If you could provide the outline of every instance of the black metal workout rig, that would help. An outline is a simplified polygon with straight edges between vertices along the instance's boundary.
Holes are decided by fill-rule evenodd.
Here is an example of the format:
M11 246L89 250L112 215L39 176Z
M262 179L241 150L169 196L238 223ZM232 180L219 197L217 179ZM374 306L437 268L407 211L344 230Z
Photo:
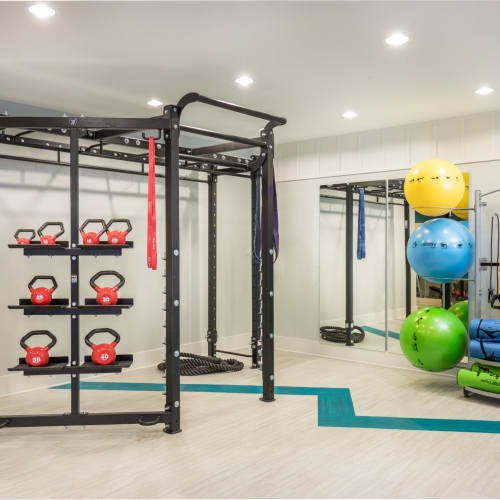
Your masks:
M165 106L161 116L149 118L33 117L0 116L0 143L56 152L56 158L52 160L15 155L0 154L0 158L70 167L70 242L62 242L52 247L35 243L21 246L25 255L70 256L71 296L69 301L36 308L20 301L19 307L27 315L48 314L67 315L71 316L71 357L57 357L48 366L36 368L21 364L14 368L28 375L66 374L71 376L71 413L42 415L0 415L0 428L17 427L122 424L152 425L164 422L167 434L180 432L180 272L179 263L182 253L179 243L179 180L186 180L208 184L208 355L217 354L216 293L216 256L217 178L222 175L246 178L251 181L252 213L252 241L257 234L262 250L252 254L252 367L262 367L262 401L274 401L273 207L274 151L274 127L286 124L286 119L189 92L175 105ZM165 167L164 172L155 175L165 181L165 259L166 263L165 284L165 353L166 367L165 408L155 412L106 413L92 414L80 411L80 374L119 372L132 363L132 355L124 355L116 364L100 366L80 361L80 315L117 314L134 303L131 299L123 299L115 306L100 306L88 299L80 306L79 279L79 257L90 255L121 255L122 249L133 246L132 241L122 246L104 244L92 246L79 244L79 169L86 169L144 176L149 144L147 131L159 131L157 139L163 138L163 142L156 142L156 164ZM267 121L257 138L246 138L183 125L179 123L183 111L191 103L200 103ZM191 149L179 147L180 132L204 136L229 142ZM142 164L140 169L107 167L80 163L80 156L124 161ZM249 158L231 156L226 153L250 148L258 148L258 153ZM179 176L180 168L204 174L196 178ZM41 133L59 137L54 139L36 138ZM257 207L259 186L262 190L262 205ZM62 161L62 155L69 153L69 163ZM262 220L261 232L256 227ZM142 139L136 133L142 131Z

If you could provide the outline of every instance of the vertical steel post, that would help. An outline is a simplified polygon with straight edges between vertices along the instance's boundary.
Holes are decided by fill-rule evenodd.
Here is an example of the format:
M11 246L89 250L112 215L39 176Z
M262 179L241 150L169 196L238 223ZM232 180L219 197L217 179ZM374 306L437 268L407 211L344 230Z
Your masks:
M446 309L448 309L451 305L451 284L449 283L445 283L442 287L442 292L443 296L442 301L442 307Z
M353 320L353 207L354 203L353 196L353 188L351 184L347 184L346 189L346 316L345 320L346 338L346 346L353 346L351 335L354 321Z
M208 177L208 329L207 333L208 353L209 356L216 356L217 350L217 324L216 320L217 302L217 175L210 174Z
M252 172L251 177L251 243L252 247L251 260L252 290L252 329L251 342L252 368L259 368L259 354L261 335L261 287L260 242L260 219L261 215L260 202L258 204L258 190L260 190L260 176L258 172Z
M474 316L469 314L469 318L481 318L482 309L481 298L482 300L481 277L481 267L480 263L481 257L481 194L479 190L474 191L474 236L475 242L474 265L474 277L473 275L474 283Z
M404 203L404 213L405 235L405 291L406 313L406 317L411 313L412 305L411 268L407 256L407 246L410 236L410 209L409 204L405 198Z
M387 178L385 181L385 250L385 255L384 268L385 272L384 281L384 310L385 332L385 350L387 353L388 349L389 330L388 325L388 265L389 261L388 257L389 235L389 226L388 228L389 220L389 182Z
M262 167L262 254L261 258L262 264L262 366L263 390L262 401L269 402L274 400L274 290L273 267L274 263L273 236L274 170L273 164L274 148L274 136L272 130L267 133L263 130L260 135L267 144L267 150L261 147L261 155L265 155Z
M166 350L165 354L166 366L166 403L165 410L171 413L170 422L166 424L164 431L168 433L175 433L180 432L180 368L179 364L180 346L180 269L179 262L180 258L179 237L179 113L177 107L167 106L164 112L169 119L170 129L164 130L165 140L165 206L166 242L165 246L166 272L165 295L166 325Z
M79 139L78 128L72 126L70 129L70 242L71 248L76 248L79 242ZM80 362L79 321L79 316L78 312L74 312L71 316L71 366L79 366ZM74 254L71 258L71 283L70 287L71 303L71 307L76 310L79 304L79 256ZM71 376L71 413L76 416L80 411L80 375L74 372Z

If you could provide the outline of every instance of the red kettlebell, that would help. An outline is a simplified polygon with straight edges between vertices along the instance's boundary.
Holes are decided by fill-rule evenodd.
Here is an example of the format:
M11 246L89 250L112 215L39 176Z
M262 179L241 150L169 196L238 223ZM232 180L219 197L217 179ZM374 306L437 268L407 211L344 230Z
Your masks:
M26 350L26 356L25 358L26 362L29 366L36 367L46 366L49 362L49 350L56 344L57 340L55 336L48 330L35 330L28 333L21 338L20 343L21 347ZM37 336L40 335L47 335L52 340L49 344L43 347L31 347L27 346L26 341L33 336Z
M32 242L31 241L35 236L35 230L33 229L18 229L15 234L14 236L17 242L17 244L22 245L28 245ZM19 233L20 235L22 233L31 233L32 235L31 237L27 238L23 237L19 237Z
M56 244L56 239L60 236L65 232L63 222L45 222L37 231L38 236L39 234L40 240L41 245L52 245ZM46 235L42 234L43 230L48 226L60 226L60 232L54 235Z
M31 300L32 304L37 305L47 305L51 303L52 299L52 294L55 289L57 289L57 282L53 276L49 276L37 275L29 282L28 287L31 294ZM33 288L34 283L38 280L43 280L51 280L53 284L52 288L41 287Z
M125 278L121 274L116 271L100 271L90 278L90 285L97 293L96 300L98 304L103 305L112 305L116 304L118 300L117 291L123 286L125 282ZM102 288L96 285L96 280L102 276L116 276L119 280L118 284L112 287L104 287Z
M120 336L115 330L108 328L97 328L88 333L85 338L85 342L92 350L91 358L94 364L103 365L108 365L114 363L116 359L116 354L115 347L120 341ZM101 332L105 332L109 333L114 337L114 341L110 343L92 344L90 340L94 335Z
M106 222L102 219L87 219L79 228L82 238L83 244L88 245L99 245L101 235L105 232L106 228ZM84 228L90 223L97 223L102 225L102 230L98 232L84 232Z
M132 231L132 226L129 219L111 219L106 226L105 230L108 237L108 243L113 244L124 245L126 242L126 238L128 234ZM123 223L127 224L127 230L122 231L118 230L110 231L109 228L116 223Z

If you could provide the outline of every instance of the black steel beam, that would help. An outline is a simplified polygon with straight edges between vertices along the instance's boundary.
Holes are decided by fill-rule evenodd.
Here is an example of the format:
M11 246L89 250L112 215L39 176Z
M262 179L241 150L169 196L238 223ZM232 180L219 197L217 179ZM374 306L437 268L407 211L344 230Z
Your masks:
M113 129L112 135L129 131L159 129L168 129L168 119L164 117L146 118L113 118L91 117L19 117L15 116L3 117L0 116L0 128L40 129L40 130L57 128L62 129L76 128L93 129ZM91 135L97 140L103 139L105 135L105 131L98 130Z
M75 426L125 424L153 425L157 423L169 423L171 415L165 412L124 412L122 413L79 413L77 414L13 415L0 416L0 428L17 427L61 426Z
M70 167L70 163L59 161L54 161L28 157L21 157L17 156L0 154L0 159L6 159L10 160L31 162L50 165ZM112 168L88 165L83 164L79 164L79 168L83 169L108 172L125 174L130 175L143 176L147 177L148 173L140 171L131 171L124 169ZM209 181L202 179L198 179L187 177L180 177L179 179L183 181L188 181L202 183L206 183ZM188 170L199 171L203 173L209 173L202 170L193 168L186 168L184 169ZM156 173L154 177L160 178L164 178L164 175ZM246 177L248 176L238 175L240 177ZM222 170L220 174L221 176L223 171ZM229 173L226 175L233 175Z
M79 227L80 223L79 218L79 138L76 129L72 129L70 135L70 223L71 227L70 234L70 244L71 248L77 248L79 243ZM80 318L79 314L71 314L71 366L80 366L80 345L79 336ZM75 307L80 304L79 295L79 255L74 255L70 257L71 269L71 306ZM71 415L77 415L80 413L80 375L74 372L71 376Z
M345 321L346 337L346 346L350 346L354 345L351 337L352 329L354 324L353 317L353 241L354 237L353 230L353 194L352 185L348 184L346 190L346 317Z
M188 126L181 126L181 131L193 134L205 136L230 141L244 145L249 146L263 148L267 147L265 142L261 140L251 139L229 134L220 133L200 128Z
M216 356L217 350L217 255L217 177L210 174L208 186L208 329L207 333L208 351L208 356Z
M172 132L166 135L166 146L165 163L170 166L165 171L165 290L165 309L166 313L165 317L166 335L165 341L166 385L166 411L171 412L172 418L165 428L165 432L170 433L180 432L180 334L180 284L179 207L179 113L174 107L170 107L168 115L171 119L168 128Z
M189 161L202 164L219 165L224 166L231 167L243 172L248 172L250 168L246 165L236 161L232 161L218 157L215 158L213 157L210 158L201 156L196 156L185 154L179 154L179 158L183 160Z
M266 402L274 401L274 278L273 274L274 256L273 216L274 190L273 180L274 176L273 156L274 148L274 137L272 131L266 139L268 144L267 152L262 149L260 154L265 153L265 159L262 166L262 250L261 254L262 268L262 368L263 390L262 400Z
M260 227L261 216L260 203L258 193L260 190L260 174L257 172L253 172L251 182L251 241L252 248L251 257L252 297L252 333L251 338L252 368L259 368L259 351L261 347L262 304L261 299L261 262L260 253L261 243L260 238L261 234Z
M182 110L190 103L198 102L202 103L223 109L265 120L272 122L277 125L282 125L286 124L286 118L279 117L262 112L243 107L235 104L224 101L213 99L193 92L185 95L179 100L178 105Z
M228 143L217 144L195 148L190 149L190 154L197 155L205 155L229 152L235 151L243 149L248 149L248 145L245 145L238 142L226 142ZM251 140L259 140L255 138Z
M409 238L410 238L410 208L408 203L405 199L404 204L404 213L405 235L405 294L406 316L411 314L412 303L411 284L411 268L408 260L406 251Z

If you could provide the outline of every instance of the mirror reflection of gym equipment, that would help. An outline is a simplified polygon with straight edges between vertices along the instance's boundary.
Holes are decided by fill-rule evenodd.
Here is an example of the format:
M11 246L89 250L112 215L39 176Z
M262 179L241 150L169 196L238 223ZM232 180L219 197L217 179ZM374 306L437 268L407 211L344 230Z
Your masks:
M405 251L410 231L410 208L404 197L403 187L404 179L391 179L327 185L320 186L320 341L326 343L333 343L365 349L400 353L399 342L399 328L412 307L411 274Z

